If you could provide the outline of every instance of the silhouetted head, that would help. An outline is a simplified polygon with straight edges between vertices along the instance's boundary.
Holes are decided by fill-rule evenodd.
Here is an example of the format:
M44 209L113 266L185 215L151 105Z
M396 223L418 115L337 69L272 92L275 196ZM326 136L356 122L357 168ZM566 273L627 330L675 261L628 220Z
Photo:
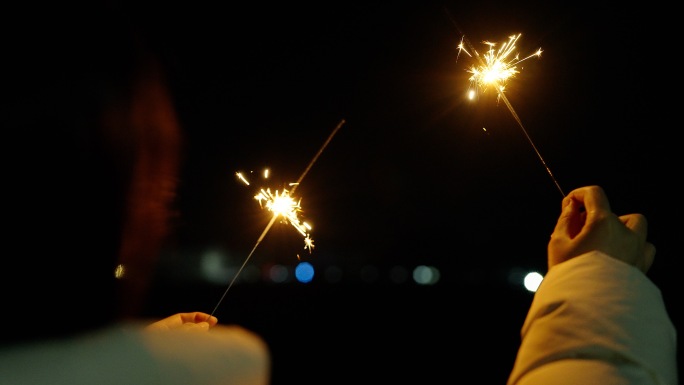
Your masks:
M5 151L9 155L5 185L10 195L5 202L9 215L2 298L3 311L17 328L6 330L3 339L7 341L63 335L99 327L118 319L134 316L140 311L148 283L165 237L174 201L181 144L181 134L161 63L142 29L118 7L92 7L84 10L61 9L57 12L26 13L13 41L4 50L5 71L2 75L2 105L1 126L6 134Z

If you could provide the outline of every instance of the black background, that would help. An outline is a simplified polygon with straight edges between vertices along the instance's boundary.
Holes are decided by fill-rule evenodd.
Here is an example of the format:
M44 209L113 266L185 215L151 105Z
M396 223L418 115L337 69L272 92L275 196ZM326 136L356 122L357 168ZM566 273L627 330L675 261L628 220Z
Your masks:
M167 43L180 117L187 130L189 148L181 196L184 219L179 236L180 252L168 257L150 310L160 315L185 309L212 310L233 277L227 275L225 284L203 284L187 277L200 254L218 250L238 267L251 251L269 219L233 175L237 171L258 171L267 167L284 182L297 181L339 122L344 122L297 188L316 246L311 254L297 250L301 237L290 227L275 224L248 262L265 272L272 264L297 265L296 253L314 265L317 274L311 284L254 282L233 285L215 312L222 322L239 322L263 334L274 352L274 383L394 380L410 377L426 382L459 380L466 374L483 383L504 383L515 357L521 324L533 295L520 288L519 271L545 272L546 244L558 216L562 195L577 187L596 183L605 188L615 213L643 212L649 220L649 238L659 250L650 276L662 289L674 322L680 325L675 244L679 208L673 194L679 174L676 85L668 72L677 68L669 57L677 37L669 32L668 11L657 6L610 8L577 5L571 8L514 3L482 5L445 2L419 5L326 3L320 6L238 6L220 11L201 6L171 10L171 17L159 17L159 35ZM486 52L485 40L500 43L521 32L516 46L521 58L542 49L542 56L519 63L520 73L508 82L505 94L521 123L491 89L474 102L465 99L470 67L478 63L457 49L462 37L481 53ZM419 265L436 266L441 278L434 286L390 282L389 270L396 265L411 269ZM338 283L326 282L322 273L329 266L341 267L344 276ZM363 280L363 266L376 268L376 280Z
M641 212L649 219L649 238L659 250L650 277L661 288L675 325L682 324L678 303L679 201L674 199L681 173L679 151L678 41L672 11L655 3L631 7L561 6L516 3L446 2L348 4L344 2L266 5L192 3L172 5L147 1L130 7L130 15L144 26L164 59L186 142L178 205L181 212L176 234L162 260L145 314L160 317L180 311L213 311L225 293L215 313L223 323L237 322L264 335L273 353L273 384L390 381L414 378L421 382L454 381L473 376L481 383L504 383L515 357L521 326L533 295L520 287L520 271L532 270L545 274L547 241L558 216L562 196L577 187L593 184L604 186L615 213ZM313 253L301 249L301 236L289 225L276 223L251 254L269 219L234 173L271 169L273 189L296 180L311 166L297 190L306 220L312 223ZM478 63L456 48L463 37L481 54L488 48L482 41L501 43L520 32L516 47L521 59L541 48L542 56L519 63L520 73L508 82L505 94L513 111L489 89L473 102L464 98L469 85L467 69ZM234 274L210 282L201 277L201 260L213 252L234 272L245 260L265 276L274 264L293 268L301 259L313 264L316 274L311 284L240 279L225 292ZM440 280L431 286L392 282L389 271L398 265L410 270L422 264L439 268ZM343 273L339 282L327 282L323 273L333 265ZM345 122L312 165L313 160L340 121ZM372 270L374 280L363 273Z

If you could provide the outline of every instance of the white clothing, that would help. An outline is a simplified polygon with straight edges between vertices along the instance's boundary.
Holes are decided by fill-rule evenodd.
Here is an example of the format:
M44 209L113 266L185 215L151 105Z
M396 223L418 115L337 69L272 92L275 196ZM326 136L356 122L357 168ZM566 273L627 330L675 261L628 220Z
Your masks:
M261 339L254 334L239 327L218 325L207 331L184 331L180 330L144 331L142 325L130 325L111 327L79 337L20 345L0 350L0 385L138 385L192 385L196 384L209 385L267 385L270 381L270 357L267 347Z
M639 384L678 385L676 354L676 330L669 317L659 289L638 269L598 251L594 251L561 263L550 269L537 290L521 331L522 340L513 369L508 380L507 385L589 384L608 385Z

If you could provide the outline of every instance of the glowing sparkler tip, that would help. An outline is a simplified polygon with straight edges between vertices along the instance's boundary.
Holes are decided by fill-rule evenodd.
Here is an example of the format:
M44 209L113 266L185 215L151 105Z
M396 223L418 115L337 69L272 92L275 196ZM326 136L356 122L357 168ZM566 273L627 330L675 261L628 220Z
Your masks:
M261 208L265 208L273 213L274 218L280 218L285 222L291 224L300 234L304 236L304 248L311 252L314 247L313 240L310 235L311 225L306 222L302 222L300 218L301 206L301 198L296 198L291 195L291 191L286 189L273 191L269 188L260 188L254 197L258 202ZM236 174L240 180L249 186L249 182L242 173L238 172ZM269 174L268 169L263 172L264 178L267 178ZM297 186L299 183L289 183L288 186Z
M471 83L471 87L468 92L468 99L475 99L474 90L479 90L483 92L490 87L494 88L497 92L499 98L504 91L506 83L518 73L517 65L522 62L532 57L540 57L542 52L541 48L532 54L520 60L518 53L514 54L515 44L521 36L520 32L519 34L509 36L508 41L502 43L500 47L496 49L497 44L489 41L482 42L489 47L485 54L482 57L475 52L476 56L480 63L480 66L473 66L467 70L471 75L469 79ZM463 47L463 37L458 48L467 53Z

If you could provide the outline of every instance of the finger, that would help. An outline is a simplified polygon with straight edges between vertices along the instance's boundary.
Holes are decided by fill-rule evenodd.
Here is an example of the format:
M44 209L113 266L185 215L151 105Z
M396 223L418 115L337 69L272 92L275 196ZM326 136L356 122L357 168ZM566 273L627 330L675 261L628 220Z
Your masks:
M637 235L641 241L646 241L648 226L647 220L645 216L641 214L628 214L626 215L619 216L620 221L629 229Z
M189 312L185 313L178 313L177 315L182 324L190 322L195 323L206 321L210 316L208 314L201 312Z
M177 313L176 315L178 318L181 324L184 324L190 322L196 322L197 316L197 312L189 312L185 313Z
M204 322L208 323L209 326L213 326L217 324L219 322L218 321L217 317L211 315L203 312L195 312L195 322Z
M207 317L206 318L203 322L207 323L210 326L208 327L212 327L215 326L218 322L218 321L217 317L206 314Z
M209 330L210 326L207 322L201 322L195 323L189 322L191 323L185 323L181 326L181 330L186 331L205 331Z
M606 211L611 212L610 204L604 190L599 186L588 186L573 190L566 198L574 199L576 201L580 203L588 214L590 220L594 213Z
M211 327L217 325L218 321L217 317L211 315L203 312L190 312L188 313L180 313L181 323L185 324L186 323L200 323L205 322Z
M563 200L563 207L555 228L554 233L556 237L560 236L565 237L574 238L581 230L584 224L584 218L580 210L581 207L578 204L572 197L568 197Z

